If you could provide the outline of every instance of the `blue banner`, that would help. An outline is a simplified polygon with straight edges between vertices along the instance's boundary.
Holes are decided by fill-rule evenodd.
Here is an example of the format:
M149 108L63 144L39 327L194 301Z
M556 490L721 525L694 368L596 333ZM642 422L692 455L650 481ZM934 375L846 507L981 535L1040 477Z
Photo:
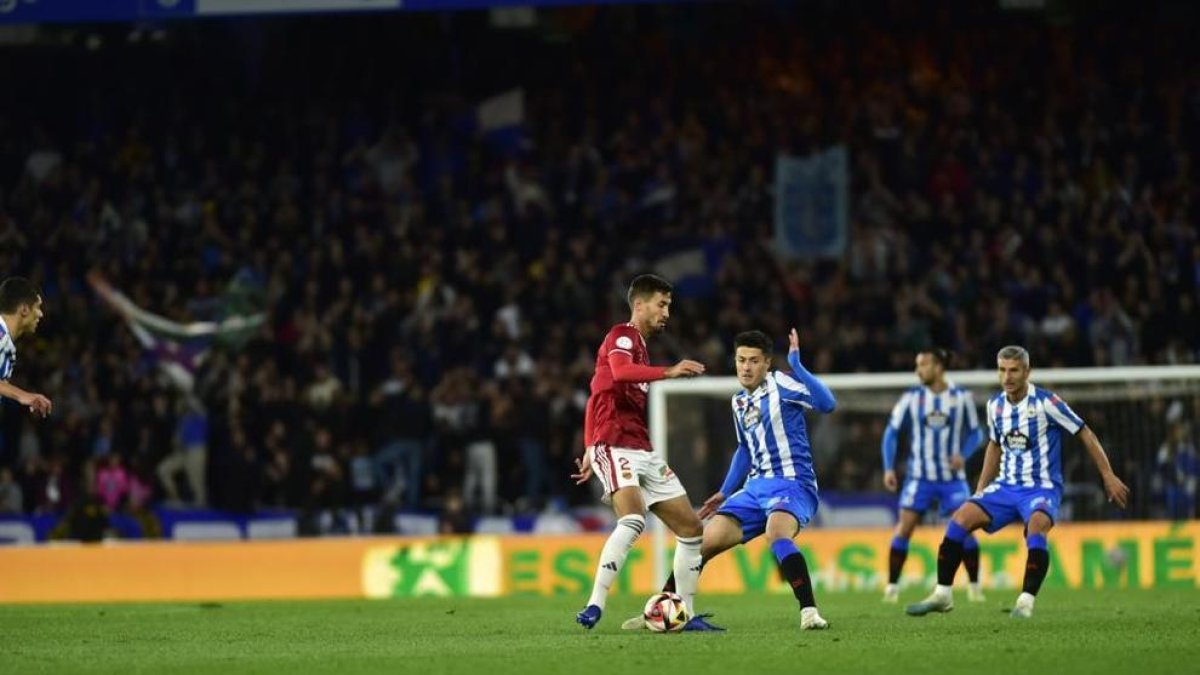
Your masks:
M580 0L0 0L0 24L26 24L56 22L70 23L106 21L131 21L177 19L218 16L318 13L348 13L370 11L430 11L482 9L497 7L626 4L644 3L651 0L594 0L587 2ZM694 2L698 0L658 0L658 2Z
M776 163L776 188L775 223L776 243L783 254L790 257L840 257L846 248L848 233L849 171L847 149L843 146L839 146L805 157L778 156Z

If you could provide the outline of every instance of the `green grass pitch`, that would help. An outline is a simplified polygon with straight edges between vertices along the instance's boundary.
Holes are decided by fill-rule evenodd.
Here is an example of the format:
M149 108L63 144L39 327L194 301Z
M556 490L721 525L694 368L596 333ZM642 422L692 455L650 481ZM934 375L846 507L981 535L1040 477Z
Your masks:
M1200 592L1194 589L1143 591L1044 591L1031 621L1010 620L1007 612L1017 592L989 592L987 603L967 603L959 591L954 612L920 618L903 616L903 604L921 598L921 590L909 589L898 606L881 604L876 593L827 593L818 598L832 629L822 632L800 632L795 601L787 595L701 596L701 609L716 612L715 622L728 628L728 633L663 635L621 632L620 621L638 611L641 599L624 596L612 598L602 624L589 633L572 621L584 598L446 599L178 604L32 605L0 607L0 671L7 673L327 673L467 673L483 675L561 673L576 675L638 672L679 674L852 673L1088 673L1135 674L1194 672L1200 662Z

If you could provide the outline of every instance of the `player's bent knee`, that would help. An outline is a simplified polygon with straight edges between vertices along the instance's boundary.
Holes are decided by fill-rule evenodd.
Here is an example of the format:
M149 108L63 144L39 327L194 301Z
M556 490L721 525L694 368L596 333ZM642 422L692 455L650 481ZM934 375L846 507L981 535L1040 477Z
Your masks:
M990 520L988 514L975 504L968 503L958 508L950 519L968 531L972 531L986 525Z
M1035 513L1031 516L1027 526L1027 531L1031 534L1047 534L1053 527L1053 520L1046 514L1040 511Z
M733 519L722 515L717 515L704 530L701 551L702 558L708 560L740 543L742 539L742 531L740 523Z

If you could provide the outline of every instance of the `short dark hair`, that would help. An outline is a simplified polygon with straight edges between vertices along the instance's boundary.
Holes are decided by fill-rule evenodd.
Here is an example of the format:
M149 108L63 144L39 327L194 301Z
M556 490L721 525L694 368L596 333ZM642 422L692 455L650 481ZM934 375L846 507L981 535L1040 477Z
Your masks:
M760 349L766 357L772 356L773 348L773 342L765 333L759 330L752 330L744 332L738 334L735 338L734 344L735 350L739 347L747 347Z
M37 286L27 279L20 277L9 277L0 284L0 313L9 314L15 312L23 305L35 305L41 293Z
M651 274L643 274L634 278L629 287L626 300L631 307L636 299L649 299L656 293L671 294L673 289L672 284L657 275Z
M953 357L952 352L944 347L938 347L934 346L925 348L919 351L917 355L924 354L928 354L944 368L949 368Z

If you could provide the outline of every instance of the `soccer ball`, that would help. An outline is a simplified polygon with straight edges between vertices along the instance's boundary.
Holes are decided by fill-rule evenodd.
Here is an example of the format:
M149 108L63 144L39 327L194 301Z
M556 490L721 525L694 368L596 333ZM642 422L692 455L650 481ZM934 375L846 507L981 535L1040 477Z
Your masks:
M660 633L680 631L691 617L684 601L677 593L663 592L653 595L646 603L643 614L646 627L651 631Z

